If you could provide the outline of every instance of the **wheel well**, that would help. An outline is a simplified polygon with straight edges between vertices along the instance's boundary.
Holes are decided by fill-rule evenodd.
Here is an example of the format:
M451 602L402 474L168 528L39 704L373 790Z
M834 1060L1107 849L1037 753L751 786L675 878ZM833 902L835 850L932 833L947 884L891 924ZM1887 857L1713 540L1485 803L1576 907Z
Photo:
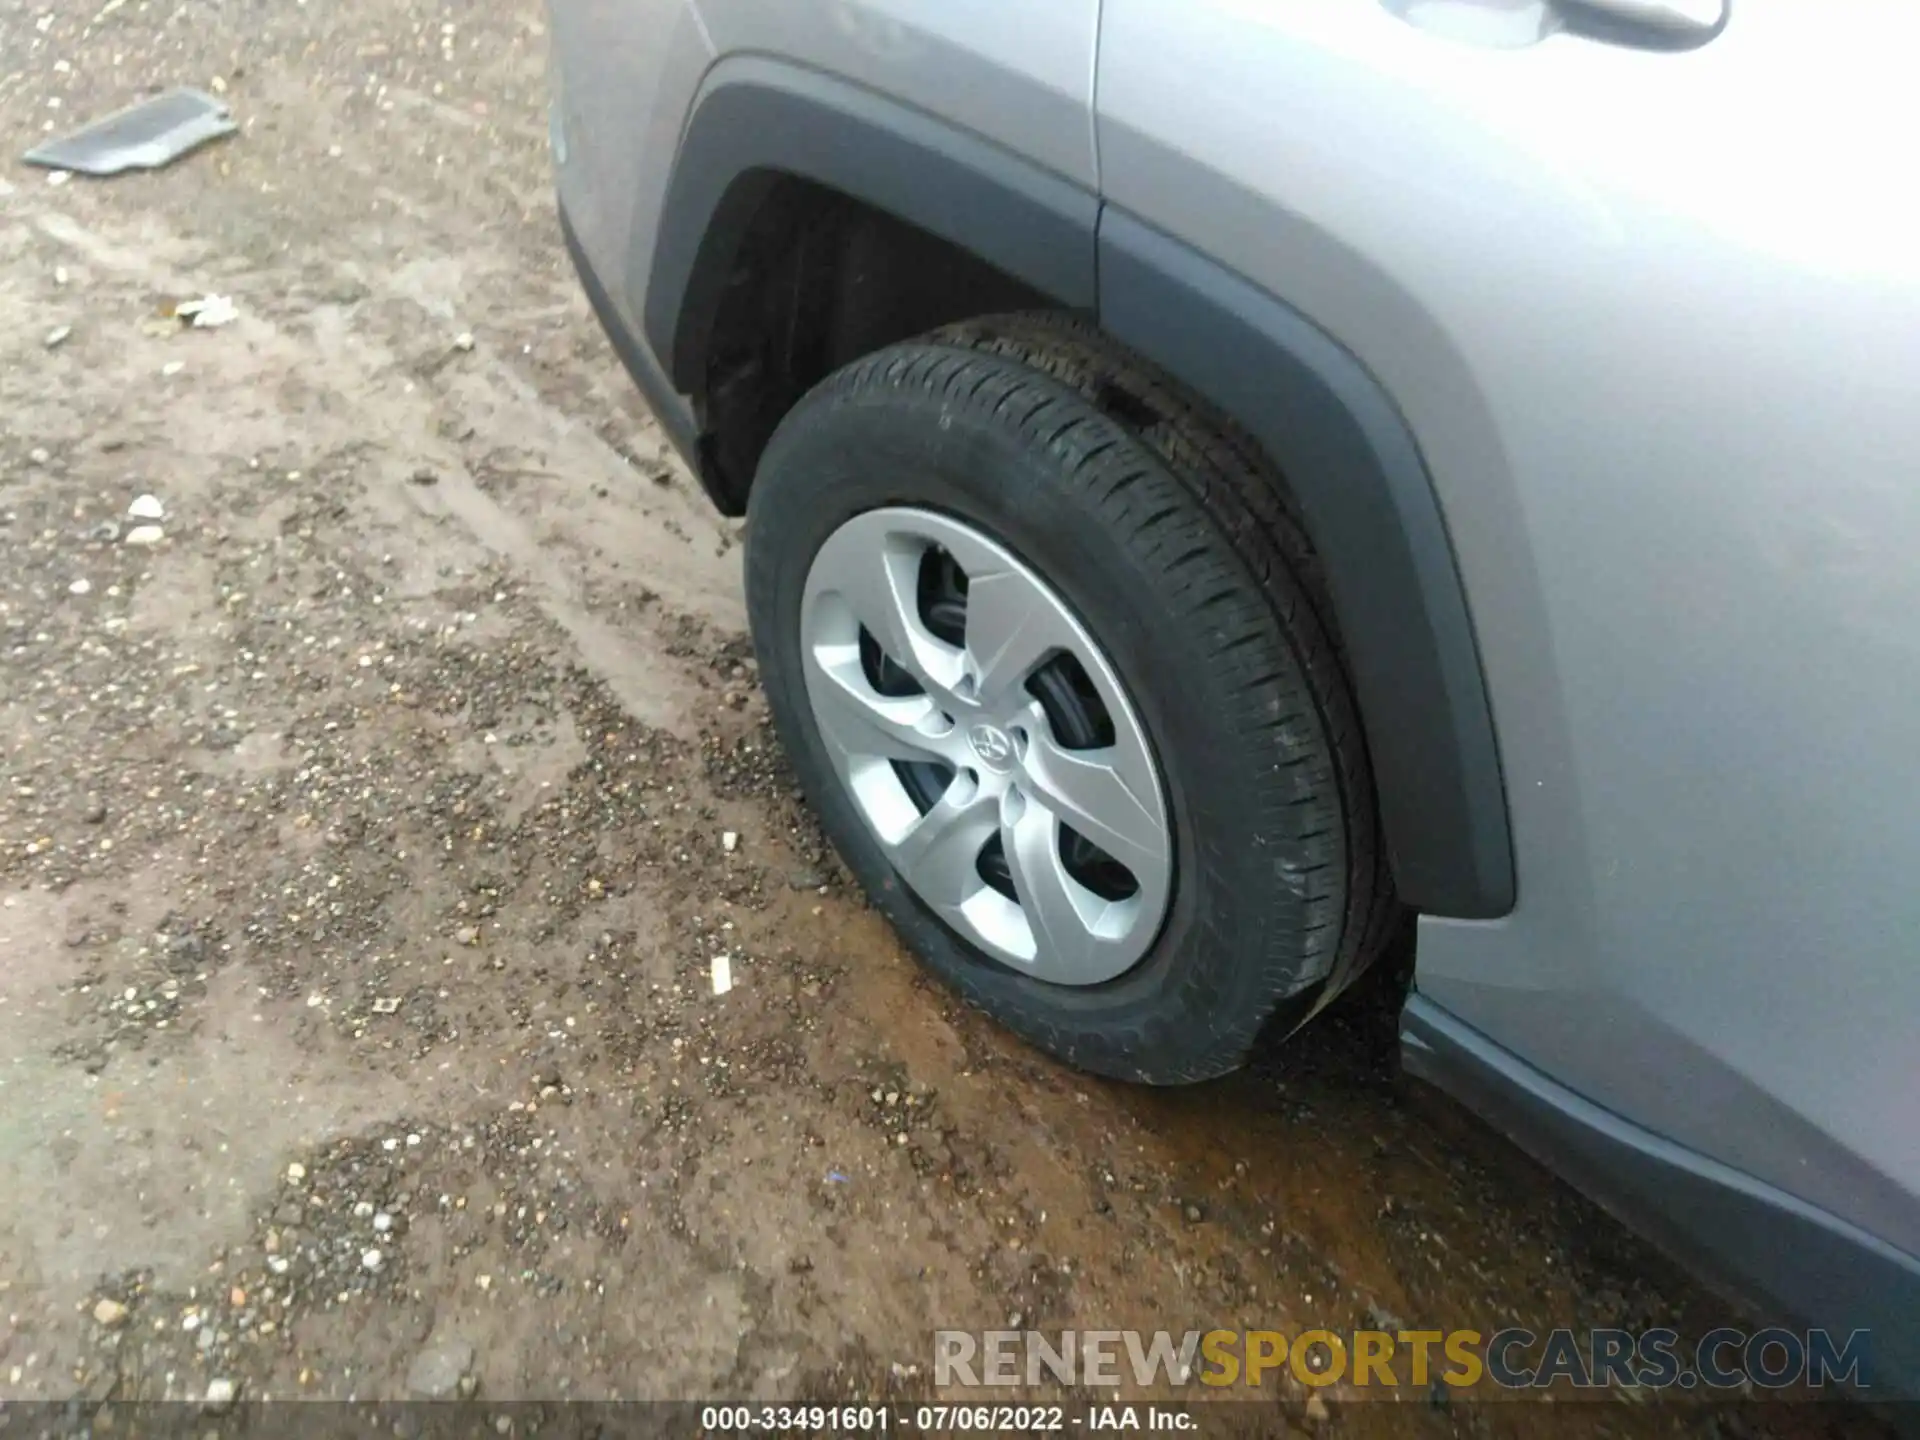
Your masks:
M774 177L744 231L720 295L694 400L710 482L725 509L741 513L761 451L784 415L805 392L831 372L865 353L952 322L995 312L1056 308L1055 302L959 246L837 191L804 179Z
M1236 422L1288 488L1325 574L1370 752L1395 881L1404 902L1426 913L1477 919L1506 915L1515 903L1515 868L1499 754L1465 594L1423 456L1391 398L1361 363L1305 316L1168 235L1109 207L1099 215L1093 251L1075 248L1095 223L1068 202L1024 204L1048 177L1005 192L964 166L942 167L939 147L908 147L884 172L905 195L926 195L925 171L953 174L966 211L923 216L927 229L838 189L779 168L682 168L715 180L683 201L689 220L656 250L646 333L679 392L692 398L702 481L724 512L742 514L762 451L787 412L817 381L864 354L950 324L1019 310L1083 314L1106 342L1151 362L1195 401ZM941 237L983 225L983 245L1011 271ZM707 129L723 138L736 134L738 115L720 111Z

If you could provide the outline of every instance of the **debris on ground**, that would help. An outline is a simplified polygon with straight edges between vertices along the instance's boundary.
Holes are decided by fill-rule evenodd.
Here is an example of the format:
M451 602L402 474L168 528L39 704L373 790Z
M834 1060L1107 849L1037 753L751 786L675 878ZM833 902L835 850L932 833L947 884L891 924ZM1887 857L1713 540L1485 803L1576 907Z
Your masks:
M129 529L124 536L123 544L138 548L158 545L165 537L165 532L161 526L154 524L142 524Z
M63 324L52 329L46 334L43 340L43 346L49 350L57 348L70 338L73 332L72 326Z
M215 97L190 87L179 87L112 114L71 133L30 150L23 158L27 163L47 167L62 175L77 172L95 176L115 175L131 169L161 168L200 146L239 129L228 106Z
M730 956L724 952L713 957L710 968L713 993L718 996L727 994L733 987L733 981Z
M209 294L201 298L179 302L172 307L172 316L189 323L192 328L203 329L222 327L238 318L238 309L230 297L216 294Z
M408 1370L406 1381L409 1394L425 1399L447 1399L459 1394L474 1365L475 1353L473 1345L463 1339L449 1336L432 1342L415 1357Z
M156 497L150 494L140 494L130 504L126 513L129 518L142 521L157 522L165 518L164 504Z

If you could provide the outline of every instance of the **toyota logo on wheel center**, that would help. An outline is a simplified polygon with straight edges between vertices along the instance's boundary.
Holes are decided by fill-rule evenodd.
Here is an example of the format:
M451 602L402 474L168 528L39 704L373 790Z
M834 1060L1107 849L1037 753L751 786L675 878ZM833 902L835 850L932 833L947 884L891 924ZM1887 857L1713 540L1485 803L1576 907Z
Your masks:
M1002 771L1011 767L1015 753L1014 741L1005 731L991 724L982 723L971 727L968 737L970 745L982 764L993 770Z

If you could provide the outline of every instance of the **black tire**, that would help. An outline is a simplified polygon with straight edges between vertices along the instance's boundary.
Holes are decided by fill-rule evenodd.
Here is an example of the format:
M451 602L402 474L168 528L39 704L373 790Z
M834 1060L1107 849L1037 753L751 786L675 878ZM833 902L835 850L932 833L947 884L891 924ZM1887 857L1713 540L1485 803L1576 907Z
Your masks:
M1393 911L1360 728L1344 681L1314 558L1274 476L1246 437L1194 405L1152 368L1119 353L1095 330L1058 316L1011 316L961 326L863 358L824 380L787 415L763 455L750 498L746 591L756 647L776 726L827 833L867 893L926 964L965 998L1046 1051L1095 1073L1162 1085L1200 1081L1238 1068L1276 1008L1297 1020L1359 973L1386 931ZM1046 984L1002 966L961 940L901 883L842 786L819 738L804 688L798 622L807 570L825 540L855 514L890 504L941 510L994 536L1052 584L1103 648L1154 742L1173 823L1177 874L1165 922L1147 957L1118 978L1087 988Z

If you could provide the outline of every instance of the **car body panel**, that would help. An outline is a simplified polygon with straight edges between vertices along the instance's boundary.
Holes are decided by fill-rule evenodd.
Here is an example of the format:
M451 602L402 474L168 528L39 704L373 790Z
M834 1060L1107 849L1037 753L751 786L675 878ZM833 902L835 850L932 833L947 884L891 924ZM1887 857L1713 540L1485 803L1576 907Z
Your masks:
M560 203L582 254L602 278L625 275L631 265L647 265L654 245L654 226L671 173L682 126L705 73L716 55L690 0L565 0L550 6L552 37L551 123ZM610 285L609 301L628 326L637 322L641 296Z
M1920 1381L1920 1260L1828 1212L1656 1134L1584 1099L1417 993L1402 1013L1402 1059L1407 1071L1442 1087L1608 1209L1689 1263L1704 1278L1762 1308L1768 1321L1795 1316L1842 1341L1864 1331L1859 1386L1868 1393L1912 1391Z
M1920 217L1890 177L1920 119L1897 70L1916 21L1881 6L1753 1L1703 50L1657 55L1565 34L1500 50L1434 37L1371 2L1279 7L1224 0L1106 0L1098 106L1104 194L1301 309L1382 378L1426 455L1461 567L1493 703L1518 852L1518 908L1499 921L1422 920L1417 981L1421 992L1597 1104L1920 1253L1920 966L1913 961L1920 920L1920 751L1912 743L1920 701L1920 410L1910 402L1920 362ZM1791 73L1819 107L1782 104L1778 77ZM1206 105L1187 88L1206 73Z
M772 55L911 104L1089 190L1099 189L1091 119L1100 0L1053 0L1038 6L1023 0L957 0L935 5L924 0L695 0L719 55Z

